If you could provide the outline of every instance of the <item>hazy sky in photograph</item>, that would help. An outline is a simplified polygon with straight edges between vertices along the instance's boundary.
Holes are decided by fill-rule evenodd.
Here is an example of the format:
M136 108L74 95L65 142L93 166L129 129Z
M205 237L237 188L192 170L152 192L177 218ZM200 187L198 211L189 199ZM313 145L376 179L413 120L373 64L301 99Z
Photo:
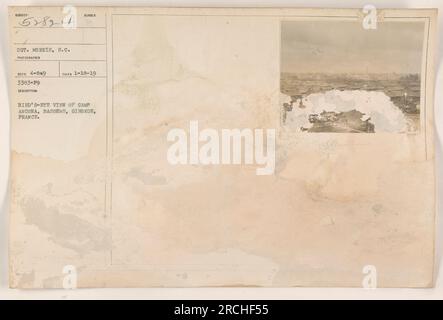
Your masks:
M424 22L379 22L377 30L365 30L361 22L353 21L283 21L281 27L281 72L307 73L420 73L423 51L424 29Z

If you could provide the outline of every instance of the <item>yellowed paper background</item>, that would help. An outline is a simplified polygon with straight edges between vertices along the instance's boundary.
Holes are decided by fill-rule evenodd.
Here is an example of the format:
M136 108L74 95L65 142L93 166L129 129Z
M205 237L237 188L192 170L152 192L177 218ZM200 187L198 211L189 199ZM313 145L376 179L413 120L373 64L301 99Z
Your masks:
M423 21L425 27L421 79L420 131L414 134L396 133L355 134L351 133L294 133L281 125L280 86L281 21L362 20L360 10L304 9L227 9L77 8L77 29L67 29L47 21L43 26L41 18L49 17L57 24L63 17L62 8L12 7L10 13L12 72L12 181L10 278L12 288L63 287L66 266L75 266L79 287L203 286L361 286L364 266L372 265L377 268L378 285L384 287L423 287L432 285L435 201L433 127L433 60L436 13L432 10L383 10L383 21ZM201 165L171 166L165 159L170 143L165 139L170 128L188 129L190 120L198 120L200 128L273 128L277 129L276 166L274 175L256 176L256 165L205 166ZM18 103L75 102L67 114L38 114L39 119L20 120ZM48 70L44 76L25 80L41 82L20 84L17 75L41 69ZM94 113L71 113L80 104L90 103ZM55 52L17 52L24 47L54 48ZM95 76L74 73L80 70L98 70ZM35 54L41 59L28 61Z

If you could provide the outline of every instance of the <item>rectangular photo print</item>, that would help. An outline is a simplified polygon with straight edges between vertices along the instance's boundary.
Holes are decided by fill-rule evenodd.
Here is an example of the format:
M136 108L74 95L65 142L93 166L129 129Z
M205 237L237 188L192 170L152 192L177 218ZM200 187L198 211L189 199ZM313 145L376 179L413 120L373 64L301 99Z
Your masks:
M425 25L423 21L380 21L375 29L365 29L361 21L326 21L281 21L281 85L281 122L284 127L292 132L369 133L387 132L392 133L415 133L420 131L420 103L422 64L424 53L424 31Z

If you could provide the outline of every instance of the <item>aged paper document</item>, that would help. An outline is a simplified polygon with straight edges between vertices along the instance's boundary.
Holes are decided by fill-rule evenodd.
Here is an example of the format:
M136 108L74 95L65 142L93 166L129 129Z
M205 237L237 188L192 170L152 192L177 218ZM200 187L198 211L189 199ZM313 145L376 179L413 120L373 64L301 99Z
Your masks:
M433 99L437 10L379 10L372 15L360 9L147 8L97 7L9 7L11 67L10 79L12 136L10 232L10 286L16 288L107 287L292 286L335 286L426 287L433 286L435 197Z

